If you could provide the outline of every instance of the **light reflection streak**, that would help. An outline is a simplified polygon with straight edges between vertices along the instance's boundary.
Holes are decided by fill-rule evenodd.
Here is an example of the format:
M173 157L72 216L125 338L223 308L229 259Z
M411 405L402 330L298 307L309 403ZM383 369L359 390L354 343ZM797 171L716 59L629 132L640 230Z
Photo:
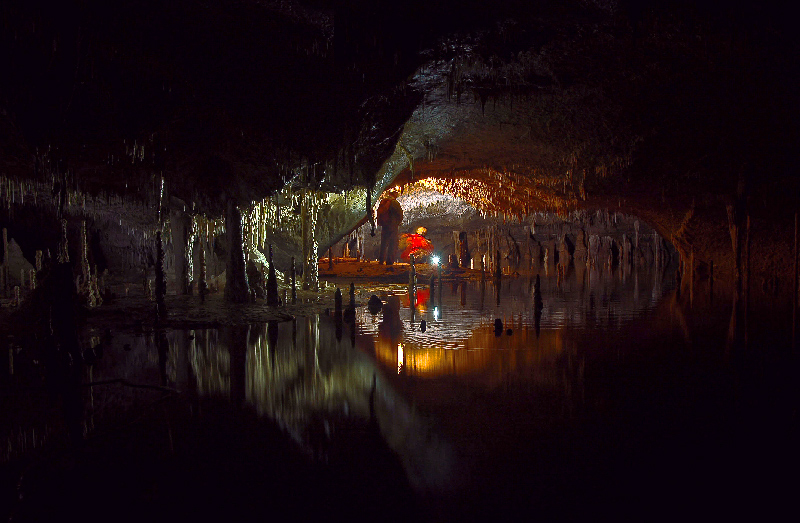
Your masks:
M397 374L401 374L402 371L404 366L404 356L403 347L402 343L399 343L397 347Z

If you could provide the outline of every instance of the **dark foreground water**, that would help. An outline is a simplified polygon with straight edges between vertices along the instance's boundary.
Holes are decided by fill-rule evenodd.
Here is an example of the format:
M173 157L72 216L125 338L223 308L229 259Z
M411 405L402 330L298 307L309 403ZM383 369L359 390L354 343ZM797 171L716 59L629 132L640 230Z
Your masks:
M572 270L563 278L542 274L542 302L537 306L532 277L421 287L412 309L406 285L359 285L354 326L329 314L266 324L185 330L87 333L86 346L99 348L68 376L48 374L32 349L11 345L4 391L3 501L14 521L28 521L73 516L91 520L238 520L260 517L305 519L350 516L357 518L459 520L602 517L640 520L752 515L769 519L794 505L797 481L798 388L796 359L789 350L790 316L769 303L733 319L730 295L704 284L678 295L672 273ZM371 293L401 303L398 309L372 315L364 306Z

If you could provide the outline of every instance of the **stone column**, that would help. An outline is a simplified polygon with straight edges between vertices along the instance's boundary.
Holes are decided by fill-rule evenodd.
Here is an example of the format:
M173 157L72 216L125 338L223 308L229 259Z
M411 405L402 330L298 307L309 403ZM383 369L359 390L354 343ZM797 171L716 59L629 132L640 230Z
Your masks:
M234 201L230 198L227 202L226 217L226 230L228 234L228 254L226 272L225 297L227 301L235 303L245 303L250 301L249 283L247 279L243 245L242 220L241 215Z
M303 188L302 196L301 211L303 246L303 290L318 290L318 245L315 236L317 213L318 209L313 192Z

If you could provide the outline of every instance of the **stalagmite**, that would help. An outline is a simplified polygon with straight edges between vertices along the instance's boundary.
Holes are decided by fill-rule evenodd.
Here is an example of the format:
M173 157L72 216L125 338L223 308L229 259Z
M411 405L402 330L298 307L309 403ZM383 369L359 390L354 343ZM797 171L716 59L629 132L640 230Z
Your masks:
M245 303L250 301L250 292L246 272L243 244L242 225L242 218L238 208L232 199L228 199L226 213L226 230L228 234L229 245L226 272L225 297L227 301L235 303Z

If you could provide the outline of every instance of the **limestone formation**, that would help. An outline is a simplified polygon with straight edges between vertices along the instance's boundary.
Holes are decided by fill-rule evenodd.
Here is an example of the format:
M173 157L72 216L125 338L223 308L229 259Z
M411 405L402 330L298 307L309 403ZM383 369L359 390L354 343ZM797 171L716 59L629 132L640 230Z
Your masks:
M576 261L580 261L585 262L588 257L588 250L585 231L580 227L577 232L575 244L574 258Z

